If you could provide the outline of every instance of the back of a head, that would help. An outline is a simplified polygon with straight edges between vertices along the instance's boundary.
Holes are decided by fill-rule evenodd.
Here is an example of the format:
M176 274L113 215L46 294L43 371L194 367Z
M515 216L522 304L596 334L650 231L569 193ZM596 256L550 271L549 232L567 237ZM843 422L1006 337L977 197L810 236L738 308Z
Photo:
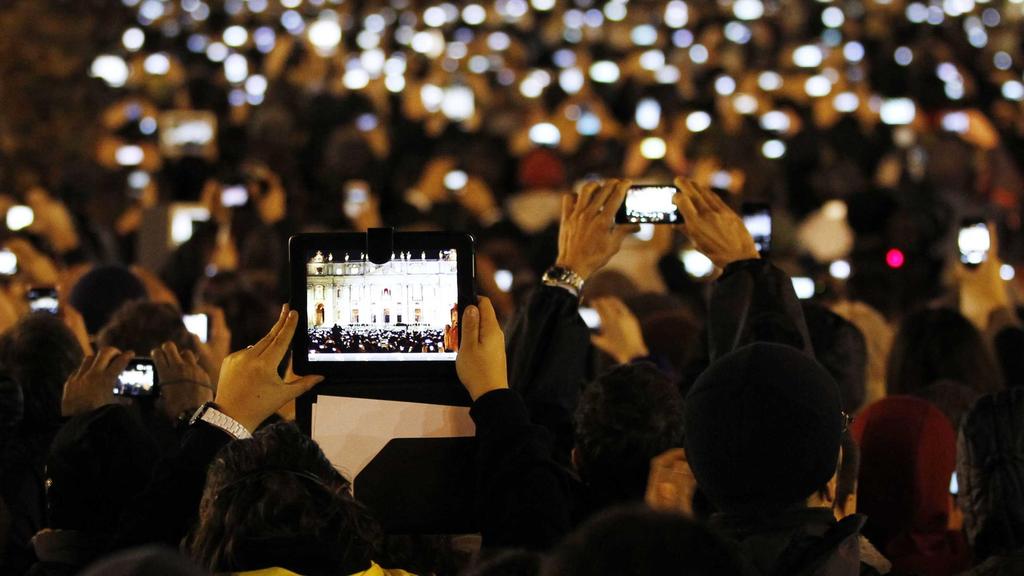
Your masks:
M544 569L544 576L620 576L662 574L685 574L689 576L739 576L742 572L739 562L725 543L704 526L677 514L657 511L637 506L611 509L593 518L582 526L561 545Z
M97 534L113 534L117 527L120 514L127 503L147 486L156 458L156 445L128 408L118 405L109 405L72 418L55 437L46 463L48 527L56 529L76 530Z
M1024 388L1012 388L1005 391L984 397L977 402L965 418L960 433L958 447L958 459L959 503L964 513L965 532L979 562L992 555L1010 553L1024 547Z
M83 353L75 336L60 319L46 313L35 313L24 318L0 338L0 365L21 388L23 408L22 420L24 428L35 429L51 427L59 424L61 415L61 400L65 381L79 366L83 358Z
M838 387L826 370L811 357L792 347L773 343L754 343L721 357L700 376L686 397L684 414L687 457L700 487L715 506L724 512L769 514L793 507L803 507L810 496L825 486L836 472L844 423Z
M864 532L885 554L886 546L895 539L913 534L942 533L946 530L950 510L949 487L955 464L955 434L949 421L940 411L925 400L910 396L890 396L870 406L858 416L851 430L861 449L861 461L858 488L858 511L869 516Z
M947 380L961 383L982 393L989 393L1003 389L1001 375L981 335L971 322L953 309L921 309L907 316L903 321L895 339L891 353L887 373L888 394L914 394L919 390L940 380Z
M867 346L864 336L855 325L820 304L803 304L804 316L817 360L829 371L838 384L843 402L843 410L850 414L857 413L865 401L867 374Z
M349 491L349 483L331 464L315 442L290 424L276 424L261 430L252 439L234 442L223 448L209 469L206 486L200 507L199 524L189 545L192 559L212 572L232 572L279 567L302 573L354 573L368 569L379 545L379 528L364 507L354 500Z
M607 372L588 385L581 397L576 415L576 461L582 478L599 504L643 500L651 459L668 449L682 444L682 400L676 386L650 363L637 363L618 367Z
M157 546L147 546L122 551L100 560L81 573L81 576L207 576L208 573L200 569L181 555L172 549Z
M121 307L131 301L147 299L147 292L145 286L127 267L114 265L97 266L81 277L70 292L69 301L74 308L82 314L89 334L97 334Z
M124 351L132 351L141 356L148 356L151 351L166 342L174 342L180 351L189 350L196 351L195 340L185 327L180 310L169 303L145 301L136 301L126 305L116 312L97 337L100 346L111 346Z
M867 347L867 373L866 392L864 404L870 404L886 396L885 377L894 335L892 328L881 313L865 303L857 301L845 300L831 304L832 310L856 326L864 336Z

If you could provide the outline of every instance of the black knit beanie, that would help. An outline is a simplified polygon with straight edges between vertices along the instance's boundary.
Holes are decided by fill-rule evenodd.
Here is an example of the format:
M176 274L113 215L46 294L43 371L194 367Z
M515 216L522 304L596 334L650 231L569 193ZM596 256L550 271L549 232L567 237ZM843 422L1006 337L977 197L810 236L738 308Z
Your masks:
M789 346L767 343L753 343L720 358L700 376L686 398L684 410L685 445L688 459L699 485L713 503L724 512L769 513L800 504L829 481L836 470L844 422L838 386L826 370L812 358Z

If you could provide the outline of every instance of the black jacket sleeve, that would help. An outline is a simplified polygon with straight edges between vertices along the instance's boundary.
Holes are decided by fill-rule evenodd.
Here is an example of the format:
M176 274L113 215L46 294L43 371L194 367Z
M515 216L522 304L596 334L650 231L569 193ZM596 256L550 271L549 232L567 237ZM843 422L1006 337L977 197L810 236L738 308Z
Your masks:
M813 350L804 319L801 305L795 294L789 276L766 260L754 259L740 261L729 264L713 289L709 307L708 333L710 358L712 362L724 355L753 342L773 342L793 346L813 356Z
M581 390L589 375L590 332L578 314L578 299L562 287L540 286L532 295L527 305L515 319L508 333L507 347L510 388L519 393L527 408L531 421L548 429L554 437L557 461L567 465L574 442L572 419L578 403Z
M119 548L152 543L162 543L175 548L196 521L200 502L205 485L207 470L220 449L233 439L226 433L203 422L199 422L189 428L183 437L180 451L158 463L149 485L143 493L137 497L122 518L119 534L116 539Z
M470 412L475 424L479 448L478 468L479 480L479 516L483 547L488 548L520 548L544 550L556 545L571 529L570 473L551 458L550 436L544 428L531 424L527 410L520 396L514 390L495 390L477 399Z

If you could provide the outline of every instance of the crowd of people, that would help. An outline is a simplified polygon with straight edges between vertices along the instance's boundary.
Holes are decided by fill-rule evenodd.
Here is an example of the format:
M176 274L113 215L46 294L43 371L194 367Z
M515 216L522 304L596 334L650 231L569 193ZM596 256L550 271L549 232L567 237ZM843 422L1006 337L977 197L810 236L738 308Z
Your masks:
M277 0L16 1L0 10L0 326L0 575L145 574L562 576L615 574L984 576L1024 574L1024 312L1019 305L1024 126L1020 3L976 0L719 1L519 0L460 2ZM384 225L410 230L459 230L474 234L478 301L442 330L323 325L306 334L317 353L459 351L455 366L474 427L473 534L398 534L387 531L379 499L371 507L302 427L295 401L325 378L294 374L287 361L300 316L288 307L288 237L299 232L363 230ZM631 183L672 187L681 224L614 223ZM150 357L159 381L153 395L116 395L120 374L139 357ZM965 218L987 227L990 244L968 263L957 255L957 229ZM167 117L197 121L204 144L176 148L163 143ZM744 203L760 204L771 225L752 238L740 215ZM28 295L57 293L57 312L33 311ZM207 314L207 339L188 332L184 312Z
M437 329L401 327L384 328L367 325L363 326L354 325L344 326L335 325L329 328L309 328L310 349L318 353L332 354L337 353L431 353L444 351L444 330Z

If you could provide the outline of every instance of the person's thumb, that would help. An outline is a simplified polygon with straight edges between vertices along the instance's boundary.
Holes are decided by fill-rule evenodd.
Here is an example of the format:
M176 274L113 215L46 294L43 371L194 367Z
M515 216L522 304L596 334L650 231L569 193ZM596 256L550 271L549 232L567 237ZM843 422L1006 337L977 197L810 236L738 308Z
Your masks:
M600 350L611 355L614 350L614 343L607 336L600 334L594 334L591 338L592 344Z
M474 305L466 306L463 314L462 337L462 344L472 346L480 341L480 311L478 307Z
M293 399L310 390L325 379L320 375L308 375L287 383L287 387L289 390L290 399Z

